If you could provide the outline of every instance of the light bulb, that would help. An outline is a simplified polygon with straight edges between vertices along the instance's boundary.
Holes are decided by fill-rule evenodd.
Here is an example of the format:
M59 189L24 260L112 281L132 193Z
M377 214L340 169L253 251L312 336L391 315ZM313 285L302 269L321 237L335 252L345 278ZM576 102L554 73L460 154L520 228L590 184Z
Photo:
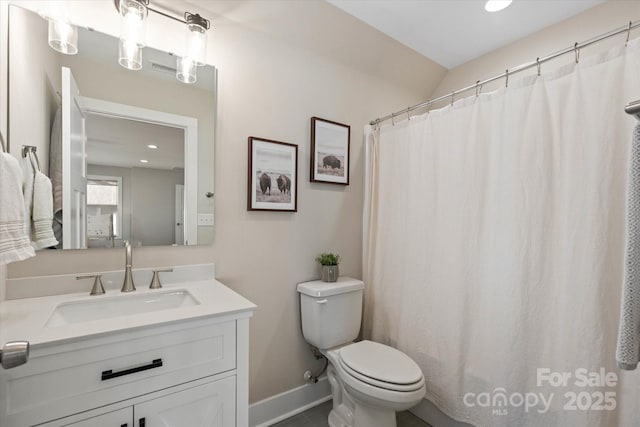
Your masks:
M146 7L142 2L135 0L120 0L119 6L119 10L121 17L121 25L120 38L128 41L129 42L134 42L140 47L144 47L146 44L146 19L148 12Z
M190 58L177 57L177 65L176 78L180 81L184 83L191 84L195 83L197 79L196 72L197 74L197 62Z
M52 20L54 19L48 21L48 44L55 50L64 54L73 55L78 52L78 37L77 28L67 22L60 20Z
M48 44L55 50L64 54L72 55L78 53L78 37L77 28L70 23L69 18L69 11L67 3L62 1L48 1L40 11L41 16L48 20Z
M512 0L488 0L485 5L485 10L489 12L496 12L504 9L509 6L512 2Z
M187 57L191 58L195 61L197 66L202 66L206 64L206 51L207 39L206 30L200 26L196 25L188 25L187 44Z
M142 67L142 49L135 41L131 41L120 39L119 42L119 57L118 61L121 66L130 70L140 70Z

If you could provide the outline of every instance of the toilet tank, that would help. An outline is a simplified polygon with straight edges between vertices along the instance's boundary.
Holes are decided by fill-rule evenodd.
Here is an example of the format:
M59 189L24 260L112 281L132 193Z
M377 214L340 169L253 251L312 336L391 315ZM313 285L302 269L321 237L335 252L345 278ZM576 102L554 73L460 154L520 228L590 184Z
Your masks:
M327 349L354 341L360 330L362 311L363 291L364 285L362 281L345 277L340 277L337 282L330 283L319 281L306 282L298 284L297 289L300 294L302 329L306 341L319 349Z

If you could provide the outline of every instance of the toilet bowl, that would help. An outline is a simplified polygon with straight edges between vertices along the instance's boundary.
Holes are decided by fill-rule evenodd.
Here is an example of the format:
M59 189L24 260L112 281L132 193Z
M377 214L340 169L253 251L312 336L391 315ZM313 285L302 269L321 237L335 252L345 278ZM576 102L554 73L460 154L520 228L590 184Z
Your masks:
M412 408L423 399L426 390L424 377L420 368L409 356L394 348L368 340L355 342L360 326L364 283L358 280L342 277L336 283L327 283L318 281L299 284L298 289L301 295L302 330L306 340L321 351L329 362L327 373L332 390L333 408L328 419L330 427L396 427L395 412Z
M329 426L334 427L396 427L395 413L413 407L422 400L425 394L425 383L423 375L416 363L403 353L391 347L370 341L361 341L324 352L330 363L329 378L332 389L333 409L329 417Z

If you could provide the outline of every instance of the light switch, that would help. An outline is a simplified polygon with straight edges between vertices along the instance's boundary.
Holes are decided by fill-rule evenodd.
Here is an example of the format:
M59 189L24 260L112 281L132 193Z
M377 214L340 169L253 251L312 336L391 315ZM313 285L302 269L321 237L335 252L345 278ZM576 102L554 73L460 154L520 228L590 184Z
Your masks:
M198 213L198 217L197 222L198 226L213 226L214 224L214 217L213 213Z

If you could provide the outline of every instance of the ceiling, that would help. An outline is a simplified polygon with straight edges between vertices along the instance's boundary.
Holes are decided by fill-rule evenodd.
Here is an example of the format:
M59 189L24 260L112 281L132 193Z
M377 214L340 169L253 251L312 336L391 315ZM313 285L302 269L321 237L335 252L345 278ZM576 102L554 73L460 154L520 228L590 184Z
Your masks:
M485 0L326 0L330 3L350 14L441 65L450 69L577 14L578 14L607 0L514 0L510 6L502 11L493 13L486 12L484 8Z
M119 118L93 114L89 114L86 121L87 137L87 163L92 164L122 167L141 167L159 169L169 169L184 168L184 130L177 128ZM157 145L156 149L148 148L148 144ZM142 159L147 160L149 163L140 163Z

